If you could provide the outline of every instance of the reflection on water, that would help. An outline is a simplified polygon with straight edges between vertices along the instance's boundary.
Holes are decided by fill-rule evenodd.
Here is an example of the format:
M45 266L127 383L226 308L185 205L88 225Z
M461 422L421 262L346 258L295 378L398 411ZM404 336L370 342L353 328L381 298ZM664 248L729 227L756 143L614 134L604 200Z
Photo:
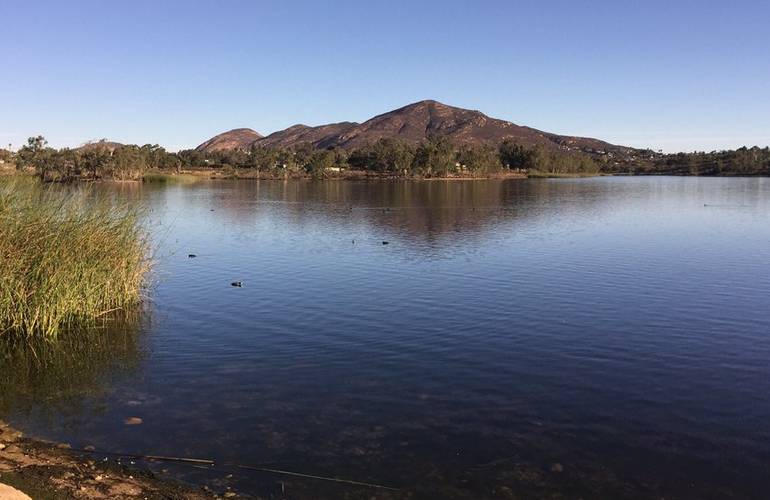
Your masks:
M103 405L112 390L112 383L122 378L129 378L139 370L143 356L140 339L142 328L147 319L142 312L134 311L103 318L99 325L83 331L62 333L56 342L34 339L4 339L0 346L0 411L4 415L12 413L39 417L60 418L62 414L78 413L84 411L84 401L87 397L91 403L101 400Z
M223 463L266 464L276 468L398 486L404 490L395 493L227 468L208 471L183 467L174 474L256 494L311 498L368 497L533 498L555 495L571 498L761 498L770 486L770 275L763 265L770 256L770 184L766 179L599 178L573 180L430 182L207 181L187 186L124 184L100 188L147 205L147 222L158 248L152 320L141 337L147 353L123 373L105 362L105 370L82 385L62 381L61 388L73 396L58 407L9 391L4 411L18 424L43 436L125 452L213 458ZM142 426L123 426L127 416L142 417ZM67 419L41 419L42 412Z

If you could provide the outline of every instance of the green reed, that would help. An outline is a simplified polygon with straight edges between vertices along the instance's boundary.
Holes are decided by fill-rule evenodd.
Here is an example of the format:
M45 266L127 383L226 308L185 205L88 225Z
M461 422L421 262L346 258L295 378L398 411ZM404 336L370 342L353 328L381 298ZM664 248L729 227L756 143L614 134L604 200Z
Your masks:
M0 336L13 336L55 338L63 329L90 324L107 314L134 306L141 302L144 280L150 267L147 237L140 224L137 209L83 189L44 186L29 179L0 180Z

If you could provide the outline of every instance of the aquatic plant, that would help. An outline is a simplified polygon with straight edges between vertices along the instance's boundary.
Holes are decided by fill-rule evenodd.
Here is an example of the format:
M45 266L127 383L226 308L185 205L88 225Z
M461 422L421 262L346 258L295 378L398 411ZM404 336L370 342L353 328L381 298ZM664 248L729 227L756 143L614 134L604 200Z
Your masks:
M14 336L54 338L64 329L87 325L112 312L134 306L141 302L144 281L150 266L147 237L140 224L137 208L97 194L87 189L76 189L60 186L44 186L29 179L13 179L0 182L0 336Z

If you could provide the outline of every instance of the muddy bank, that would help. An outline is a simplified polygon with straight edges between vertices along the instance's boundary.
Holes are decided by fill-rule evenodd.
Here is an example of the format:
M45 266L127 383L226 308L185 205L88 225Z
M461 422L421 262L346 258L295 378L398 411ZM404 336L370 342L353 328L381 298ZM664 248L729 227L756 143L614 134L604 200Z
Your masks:
M184 499L199 500L221 498L245 498L231 491L215 492L198 489L171 480L159 477L149 471L125 466L114 460L99 459L74 452L63 445L59 445L25 437L17 430L0 420L0 483L14 488L36 500L85 499ZM9 494L10 489L6 488L3 494Z

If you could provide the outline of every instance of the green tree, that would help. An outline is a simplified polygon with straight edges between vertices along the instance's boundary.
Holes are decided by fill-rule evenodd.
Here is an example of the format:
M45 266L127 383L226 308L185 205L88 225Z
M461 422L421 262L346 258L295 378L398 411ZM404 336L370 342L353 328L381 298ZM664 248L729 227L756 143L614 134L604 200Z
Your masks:
M391 139L385 138L378 141L374 147L375 164L378 170L393 173L405 173L410 169L415 156L414 148L405 142L397 139Z
M423 143L417 148L412 166L412 170L419 174L429 176L435 175L444 176L455 169L455 159L454 150L450 142L445 137L434 137Z
M179 151L177 155L182 165L186 168L203 168L209 165L210 160L207 154L203 152L193 149L185 150Z
M0 148L0 170L10 167L14 160L14 155L11 149L10 143L8 149L4 149Z
M88 175L91 179L96 180L103 176L104 171L111 159L112 151L104 144L96 143L80 149L79 158L79 165Z
M282 170L284 174L298 170L300 168L296 160L296 156L294 152L289 150L283 149L277 149L277 160L276 165Z
M334 153L334 165L341 168L347 168L349 165L348 161L349 155L347 151L343 149L338 147L334 147L334 148L330 150Z
M52 181L54 177L58 180L67 181L74 180L77 176L78 160L76 152L68 148L65 148L60 150L51 152L49 174Z
M261 171L268 171L273 170L278 160L279 153L276 149L268 148L262 146L252 145L250 151L251 165Z
M51 167L51 159L55 150L51 148L47 147L48 141L41 135L28 138L27 144L20 149L17 154L17 169L21 169L29 167L33 168L37 174L44 180L48 180Z
M472 172L481 173L498 172L501 168L501 164L498 152L493 147L486 145L463 145L457 153L457 163L459 163L461 169Z
M314 154L315 151L312 144L306 142L298 145L293 149L293 162L296 167L307 171L309 163Z
M404 174L411 168L415 153L414 148L407 143L398 139L386 138L382 138L373 144L354 151L350 155L348 161L351 167L363 170L369 170L384 173L391 173Z
M537 153L532 149L516 143L513 140L507 139L499 145L499 155L500 161L506 168L526 170L536 168L537 159Z
M309 173L315 178L319 178L324 176L327 170L335 165L335 153L330 150L319 150L321 151L316 151L311 154L306 164L305 169Z
M106 166L106 172L111 178L122 180L127 180L140 178L147 167L145 152L139 146L133 145L118 147L112 154L109 161Z

